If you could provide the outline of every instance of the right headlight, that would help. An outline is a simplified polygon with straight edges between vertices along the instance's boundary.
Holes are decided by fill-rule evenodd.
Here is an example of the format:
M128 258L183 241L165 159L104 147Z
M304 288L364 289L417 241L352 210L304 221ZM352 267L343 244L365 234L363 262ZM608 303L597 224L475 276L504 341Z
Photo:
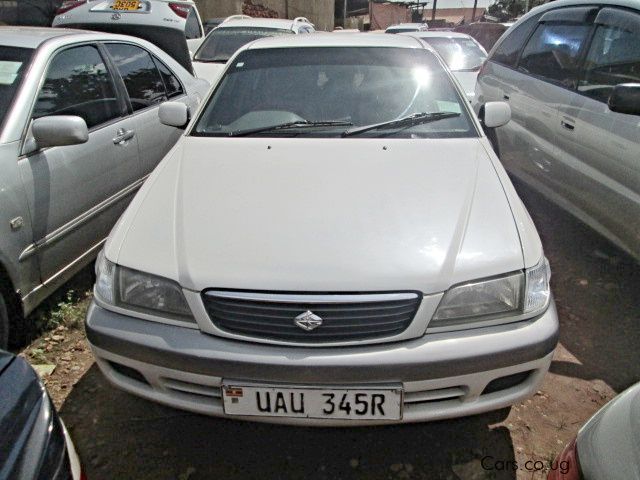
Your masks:
M532 268L498 277L481 280L460 285L453 287L446 292L439 305L430 324L431 327L454 325L479 321L485 319L536 313L544 310L548 305L550 297L550 272L548 262L544 258L539 264Z
M169 279L119 266L107 260L102 252L96 262L96 274L95 295L97 299L105 304L124 309L154 316L193 323L195 321L179 284Z

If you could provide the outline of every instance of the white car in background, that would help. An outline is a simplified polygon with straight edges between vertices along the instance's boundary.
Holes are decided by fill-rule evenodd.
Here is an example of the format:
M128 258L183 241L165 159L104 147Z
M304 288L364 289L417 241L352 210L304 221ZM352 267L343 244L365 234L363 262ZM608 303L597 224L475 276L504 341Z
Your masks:
M173 51L176 49L174 35L176 30L182 33L186 39L188 51L191 55L196 51L204 39L204 30L199 12L194 0L64 0L51 26L102 31L138 36L152 42L171 54L189 71L191 67L185 63L189 59L177 58Z
M313 24L304 17L299 17L292 20L285 19L253 18L243 15L235 15L227 18L222 24L211 31L207 36L193 58L193 66L196 76L203 78L212 83L216 81L223 71L228 60L243 46L259 38L295 34L311 33L315 31Z
M466 34L447 31L435 31L431 32L415 32L407 33L404 35L413 36L420 39L428 44L438 52L461 85L466 94L469 99L473 99L475 95L475 88L478 75L480 69L487 57L487 53L480 43L470 36Z
M395 34L412 32L427 31L428 29L428 24L424 23L401 23L399 24L388 26L384 33Z

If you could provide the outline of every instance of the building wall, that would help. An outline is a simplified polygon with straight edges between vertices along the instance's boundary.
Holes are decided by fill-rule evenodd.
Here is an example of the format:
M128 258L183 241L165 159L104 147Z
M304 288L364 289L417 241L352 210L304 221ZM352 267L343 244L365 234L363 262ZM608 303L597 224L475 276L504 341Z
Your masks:
M411 22L411 13L405 6L388 3L380 3L370 2L370 14L371 30L385 29L389 26L394 24Z
M300 16L306 17L320 30L332 30L334 26L334 18L335 0L253 0L253 4L258 5L262 5L278 12L280 18L294 18ZM203 19L221 17L242 13L243 0L195 0L196 3Z

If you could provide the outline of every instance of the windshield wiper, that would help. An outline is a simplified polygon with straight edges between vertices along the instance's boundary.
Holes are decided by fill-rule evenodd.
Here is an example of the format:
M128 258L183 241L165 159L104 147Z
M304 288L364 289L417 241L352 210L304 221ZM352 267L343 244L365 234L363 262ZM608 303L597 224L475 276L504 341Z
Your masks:
M225 134L230 137L246 136L254 134L300 128L330 127L339 126L352 126L353 122L343 121L309 121L301 120L299 121L295 121L269 126L250 129L231 131Z
M439 120L460 116L460 113L456 112L423 112L414 114L404 117L380 123L362 126L346 130L342 133L342 137L347 137L374 130L386 128L406 128L416 125L423 124Z

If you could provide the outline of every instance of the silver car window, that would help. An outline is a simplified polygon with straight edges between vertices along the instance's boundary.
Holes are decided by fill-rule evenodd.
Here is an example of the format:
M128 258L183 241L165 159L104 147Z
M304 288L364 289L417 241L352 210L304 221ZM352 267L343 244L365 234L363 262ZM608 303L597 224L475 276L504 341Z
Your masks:
M43 85L38 95L33 113L33 118L52 115L76 115L82 117L90 128L119 117L123 114L111 76L97 48L93 46L79 46L62 51L55 56L48 68Z
M583 74L578 86L579 92L606 103L615 85L623 83L640 83L640 23L640 15L633 14L625 12L625 15L632 15L637 18L637 23L629 22L621 22L617 25L597 25L585 62Z
M542 23L537 28L525 47L518 65L518 69L525 73L535 75L566 87L574 88L577 80L579 56L591 29L591 25L586 23L582 24Z

